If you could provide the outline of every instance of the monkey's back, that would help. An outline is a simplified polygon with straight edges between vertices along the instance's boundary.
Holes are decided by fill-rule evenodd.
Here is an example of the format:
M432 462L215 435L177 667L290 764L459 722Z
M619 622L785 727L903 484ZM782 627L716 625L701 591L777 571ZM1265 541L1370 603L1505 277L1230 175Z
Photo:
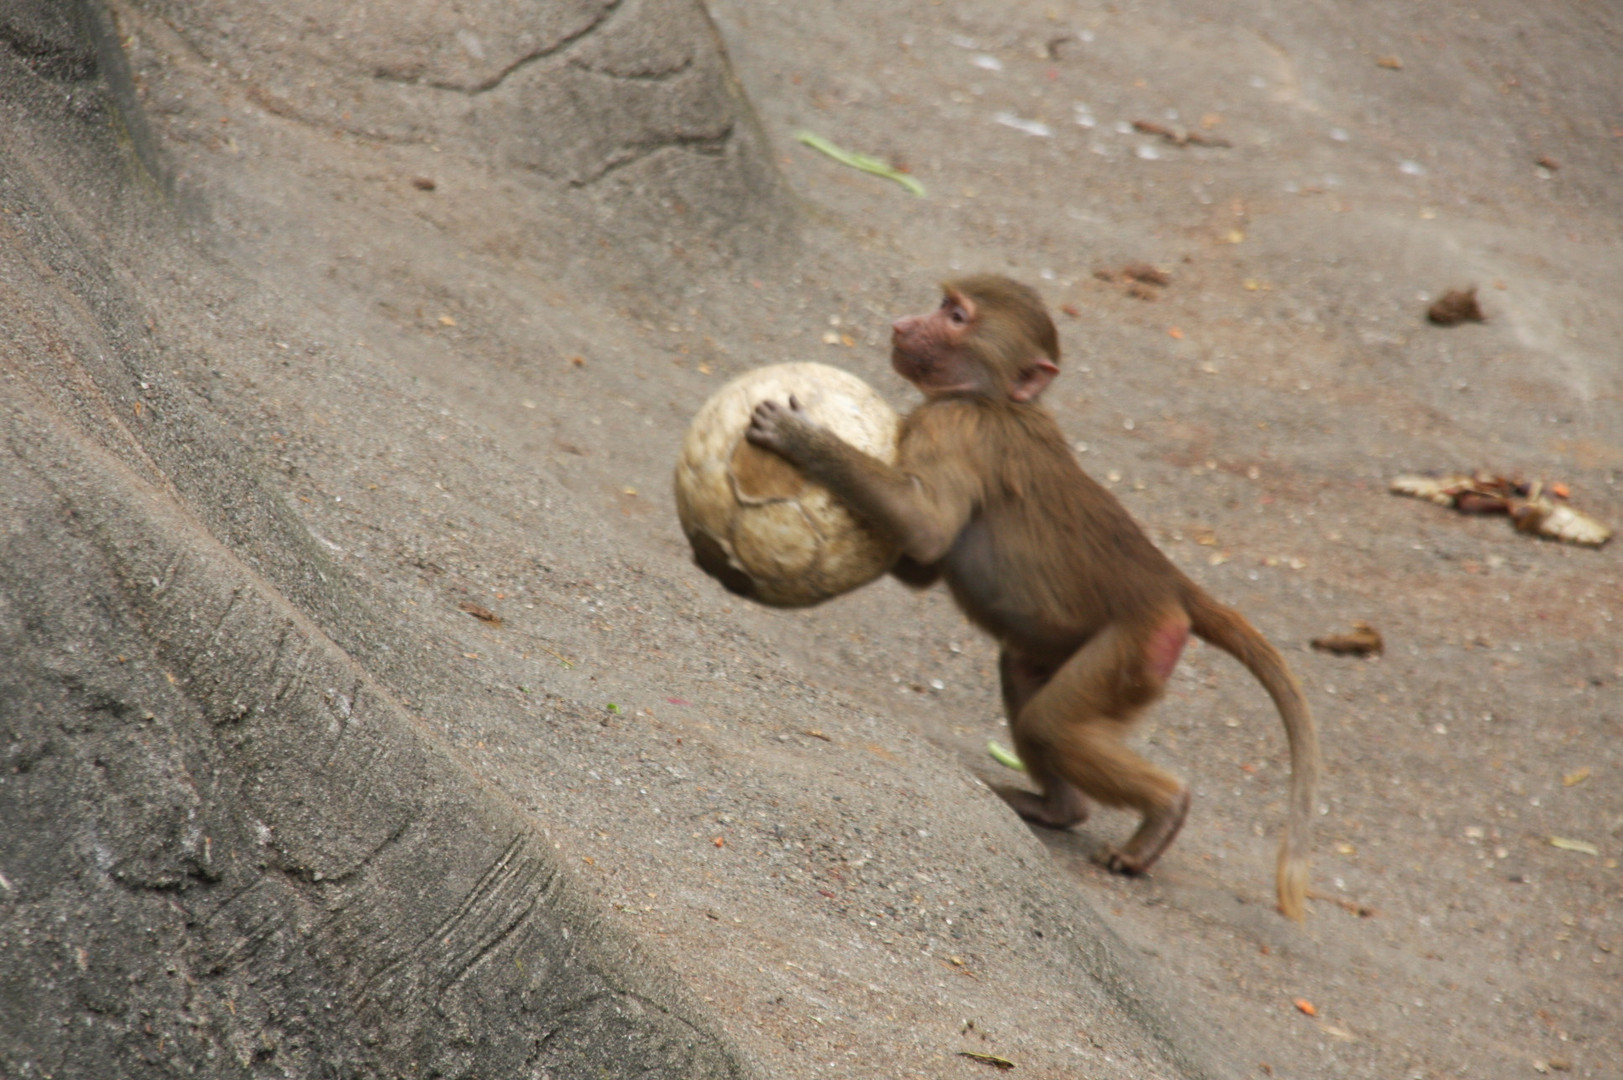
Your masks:
M964 490L973 505L969 520L942 563L943 574L958 603L972 620L1004 643L1027 655L1068 653L1105 625L1178 602L1182 575L1150 541L1118 500L1080 468L1051 413L1033 404L954 398L929 402L910 415L903 429L903 461L918 452L943 485Z

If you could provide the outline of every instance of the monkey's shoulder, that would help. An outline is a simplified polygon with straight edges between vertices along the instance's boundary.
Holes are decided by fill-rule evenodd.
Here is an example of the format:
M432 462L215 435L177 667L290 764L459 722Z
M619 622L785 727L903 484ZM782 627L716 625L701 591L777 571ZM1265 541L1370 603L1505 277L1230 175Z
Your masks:
M985 407L969 396L945 396L926 399L904 417L901 426L901 438L918 437L938 437L946 432L979 426L979 418Z
M904 419L900 435L902 442L938 443L968 448L985 448L997 452L1041 446L1065 450L1063 435L1053 415L1040 405L989 400L975 395L944 397L926 401Z

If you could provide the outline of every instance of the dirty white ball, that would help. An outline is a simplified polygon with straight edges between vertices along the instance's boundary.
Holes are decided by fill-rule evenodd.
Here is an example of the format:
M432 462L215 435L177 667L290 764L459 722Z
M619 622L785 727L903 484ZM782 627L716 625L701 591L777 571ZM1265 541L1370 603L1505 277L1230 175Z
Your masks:
M726 384L702 406L688 429L674 475L678 516L693 548L696 563L733 592L773 606L807 606L858 587L884 573L896 559L896 548L876 535L825 488L806 479L783 458L746 442L744 434L756 403L770 399L786 404L792 394L810 418L854 446L889 463L895 460L899 418L874 389L847 372L818 363L789 363L758 368Z

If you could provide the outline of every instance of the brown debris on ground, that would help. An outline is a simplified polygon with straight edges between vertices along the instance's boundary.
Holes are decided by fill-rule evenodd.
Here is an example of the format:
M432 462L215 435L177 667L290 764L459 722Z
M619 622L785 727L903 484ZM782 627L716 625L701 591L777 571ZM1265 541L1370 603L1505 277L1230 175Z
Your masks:
M1518 480L1483 472L1442 476L1406 475L1395 477L1390 484L1391 492L1423 499L1470 515L1507 515L1518 531L1573 544L1599 547L1610 539L1613 530L1567 503L1568 490L1565 484Z
M1466 290L1451 290L1431 304L1427 311L1427 320L1435 325L1446 327L1456 326L1466 322L1485 322L1485 317L1477 298L1477 288L1473 286Z
M1379 656L1384 650L1384 641L1378 630L1366 621L1354 621L1351 633L1328 635L1312 639L1310 643L1313 649L1337 655L1366 656Z

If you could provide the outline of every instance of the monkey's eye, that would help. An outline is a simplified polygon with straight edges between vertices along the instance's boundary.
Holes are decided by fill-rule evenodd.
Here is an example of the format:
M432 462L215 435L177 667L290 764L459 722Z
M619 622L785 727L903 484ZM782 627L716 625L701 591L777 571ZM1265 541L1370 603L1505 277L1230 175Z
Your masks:
M948 309L949 318L954 325L962 326L969 322L969 315L962 306L956 305L950 305Z

